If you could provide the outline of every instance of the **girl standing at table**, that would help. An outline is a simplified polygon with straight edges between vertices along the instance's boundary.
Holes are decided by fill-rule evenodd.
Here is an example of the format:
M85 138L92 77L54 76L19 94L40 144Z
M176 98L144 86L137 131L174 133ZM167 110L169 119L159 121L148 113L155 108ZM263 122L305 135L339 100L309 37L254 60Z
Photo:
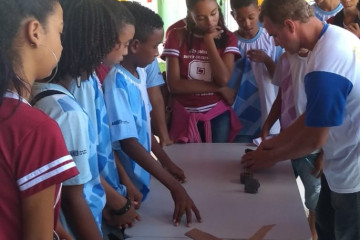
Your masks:
M233 102L234 92L227 85L232 73L235 56L239 55L236 37L224 26L224 20L216 0L186 0L188 12L186 20L186 27L173 29L169 34L166 41L162 57L166 58L167 68L167 80L170 91L174 98L172 121L170 131L170 137L177 142L223 142L232 141L241 127L239 122L230 106Z
M36 80L49 76L53 68L57 65L62 49L60 39L63 27L62 8L56 0L34 0L30 1L10 0L1 0L0 5L0 23L1 27L0 36L0 173L2 188L0 195L0 239L14 240L21 239L33 240L44 239L52 239L54 230L57 224L61 182L76 175L78 172L73 161L67 150L60 130L56 123L42 112L30 106L28 102L31 87Z
M104 167L104 158L98 154L98 143L107 143L99 136L96 122L97 112L83 106L81 97L72 93L70 87L73 82L78 85L83 87L87 86L93 89L97 86L94 73L95 67L99 65L104 56L108 54L116 45L118 38L118 30L115 25L113 14L109 12L107 7L102 0L60 0L61 5L64 11L64 33L62 37L62 42L64 47L63 54L59 62L59 69L53 80L49 83L36 84L33 88L35 99L42 94L55 90L56 94L45 97L36 102L35 106L43 111L56 120L61 128L68 148L80 170L81 177L65 182L66 186L63 191L62 204L63 215L61 221L66 229L78 239L103 239L102 234L102 226L103 214L109 215L119 209L123 209L122 214L118 214L111 219L113 225L120 227L131 224L137 215L131 202L115 190L106 182L101 174ZM88 105L95 105L92 96L88 94ZM114 182L118 176L115 169L111 169L114 174ZM114 196L118 197L114 202ZM108 155L112 154L111 149Z

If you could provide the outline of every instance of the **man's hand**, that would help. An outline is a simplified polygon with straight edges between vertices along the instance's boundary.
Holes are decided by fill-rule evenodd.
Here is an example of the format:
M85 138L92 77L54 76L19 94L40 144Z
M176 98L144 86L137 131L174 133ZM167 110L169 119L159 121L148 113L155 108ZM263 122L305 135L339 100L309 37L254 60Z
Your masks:
M277 161L272 159L271 158L268 150L265 150L260 147L253 151L249 152L243 155L241 159L241 164L242 164L244 168L248 168L252 171L269 168L276 164Z

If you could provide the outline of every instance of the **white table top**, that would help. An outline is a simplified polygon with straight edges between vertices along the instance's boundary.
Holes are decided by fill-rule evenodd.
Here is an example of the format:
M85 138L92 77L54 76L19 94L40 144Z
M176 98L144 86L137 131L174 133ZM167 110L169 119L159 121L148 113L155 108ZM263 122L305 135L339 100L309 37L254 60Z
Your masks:
M203 219L203 223L197 223L193 214L193 222L190 228L185 226L185 217L183 217L182 222L177 228L172 225L173 201L168 190L154 178L152 178L151 189L147 199L143 203L139 211L142 221L136 223L134 227L126 230L126 234L135 240L176 239L190 239L183 235L194 227L220 238L227 239L248 239L264 225L276 224L266 235L264 239L276 239L297 240L310 239L311 235L303 206L291 166L290 161L286 161L279 163L272 168L255 173L254 177L258 179L261 185L257 194L249 194L244 192L244 185L239 183L241 168L240 159L247 145L233 143L235 144L192 144L174 145L164 148L172 159L184 170L188 181L183 185L197 206Z

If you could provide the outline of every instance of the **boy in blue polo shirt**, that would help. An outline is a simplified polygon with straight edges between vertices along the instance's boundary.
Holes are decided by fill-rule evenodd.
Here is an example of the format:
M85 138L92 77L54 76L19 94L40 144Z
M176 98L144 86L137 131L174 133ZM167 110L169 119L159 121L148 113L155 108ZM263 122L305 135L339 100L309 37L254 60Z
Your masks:
M162 19L151 10L135 2L124 2L136 19L135 32L134 39L130 42L128 54L121 63L114 66L110 71L105 79L104 84L105 103L109 114L111 137L114 147L124 168L137 187L142 192L145 199L149 191L150 175L151 173L170 190L175 202L175 210L173 216L174 225L178 225L182 215L185 212L194 212L198 221L201 220L199 212L192 200L188 195L180 183L185 181L185 176L182 170L173 163L160 146L152 135L151 130L150 116L151 106L147 93L146 86L146 72L143 68L150 64L159 53L157 47L162 41L164 32ZM151 156L150 151L154 153L158 159L161 165ZM191 221L191 216L187 216L187 222L189 226Z

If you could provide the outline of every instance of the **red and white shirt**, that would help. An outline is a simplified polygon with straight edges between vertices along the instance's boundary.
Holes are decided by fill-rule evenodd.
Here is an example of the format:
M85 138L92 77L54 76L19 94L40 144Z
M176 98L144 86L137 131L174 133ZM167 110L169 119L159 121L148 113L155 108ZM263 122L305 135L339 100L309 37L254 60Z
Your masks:
M67 150L60 130L56 122L40 111L32 107L23 99L19 101L19 96L11 92L7 92L0 108L0 180L2 187L0 195L0 239L14 240L23 239L21 222L21 201L26 198L53 185L56 185L56 192L54 198L54 229L55 229L59 211L60 203L61 182L78 174L78 171Z
M177 57L179 60L180 77L186 79L190 79L210 82L213 81L212 71L207 50L202 37L194 35L190 38L191 46L187 45L187 38L180 44L177 30L178 31L185 31L185 27L184 29L175 29L170 32L164 46L163 52L161 56L162 58L171 57ZM201 107L214 105L222 99L220 95L215 93L204 93L200 94L195 94L177 95L176 98L184 107L195 108L201 108ZM230 53L236 55L241 55L237 46L237 40L234 34L227 30L225 33L227 36L227 42L224 48L218 48L219 55L222 56L225 54Z

